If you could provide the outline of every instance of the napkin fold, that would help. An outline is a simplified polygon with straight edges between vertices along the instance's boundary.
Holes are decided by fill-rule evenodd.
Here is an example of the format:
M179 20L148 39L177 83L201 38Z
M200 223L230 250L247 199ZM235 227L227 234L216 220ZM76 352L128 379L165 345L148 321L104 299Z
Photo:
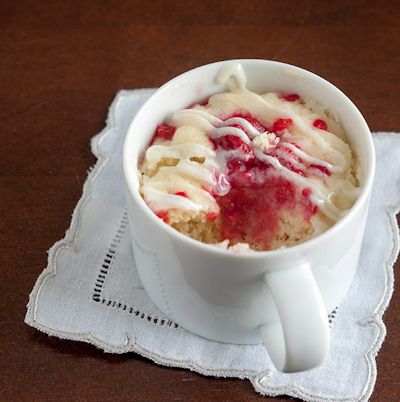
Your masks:
M237 345L214 342L192 334L170 320L153 305L140 283L130 242L125 202L122 166L122 149L125 133L132 118L144 101L153 93L153 89L119 91L110 108L106 128L91 140L92 150L98 160L84 184L83 194L74 211L70 227L63 239L55 243L49 251L48 266L40 275L30 295L25 322L36 329L57 337L90 343L110 353L124 353L133 351L162 365L186 368L205 375L249 379L255 390L261 394L274 396L284 394L310 401L367 401L373 390L377 373L375 358L383 342L386 332L382 317L389 303L393 289L393 266L399 251L399 236L396 215L400 208L400 157L400 134L388 133L374 133L374 140L377 156L377 169L365 237L358 268L350 291L337 310L330 314L331 330L331 345L329 355L322 366L306 372L290 374L281 373L274 368L263 345Z

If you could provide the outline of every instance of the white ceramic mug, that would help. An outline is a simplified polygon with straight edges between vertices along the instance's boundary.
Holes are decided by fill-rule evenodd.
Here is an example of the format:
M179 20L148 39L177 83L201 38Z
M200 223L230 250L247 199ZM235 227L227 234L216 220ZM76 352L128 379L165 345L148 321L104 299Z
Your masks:
M317 366L324 360L329 348L329 331L327 315L338 305L348 290L356 269L366 220L375 164L375 155L370 130L358 109L340 90L319 76L294 66L268 60L231 60L206 65L187 72L171 80L152 95L136 114L128 130L124 146L124 170L127 192L127 204L131 235L137 268L143 285L150 298L164 314L187 330L212 340L243 344L264 343L275 366L285 372L303 371ZM271 251L236 254L189 238L167 225L150 210L139 194L138 159L147 146L156 128L169 114L223 90L214 80L224 63L240 62L247 77L247 88L256 92L279 91L308 96L336 111L342 122L360 165L362 192L351 210L331 228L319 236L293 247Z

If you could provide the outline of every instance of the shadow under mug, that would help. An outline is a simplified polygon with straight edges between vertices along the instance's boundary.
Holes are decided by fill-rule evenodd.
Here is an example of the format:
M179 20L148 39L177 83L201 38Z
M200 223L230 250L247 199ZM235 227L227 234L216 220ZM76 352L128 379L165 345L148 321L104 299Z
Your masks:
M371 133L363 117L354 104L337 88L317 75L297 67L273 61L251 59L222 61L197 68L172 79L153 94L140 109L132 120L126 136L123 160L131 238L138 272L144 288L152 301L167 316L189 331L215 341L243 344L254 344L263 342L274 365L281 371L292 372L310 369L322 363L329 350L329 328L327 315L338 305L349 289L356 269L365 226L375 166L375 156ZM247 88L256 92L277 91L307 96L335 110L342 122L359 164L359 174L362 191L351 210L331 228L317 237L295 246L280 250L235 254L194 240L178 232L159 219L149 208L140 196L137 172L139 158L148 145L157 125L164 121L168 115L223 90L223 86L215 82L216 73L227 63L240 63L247 77Z

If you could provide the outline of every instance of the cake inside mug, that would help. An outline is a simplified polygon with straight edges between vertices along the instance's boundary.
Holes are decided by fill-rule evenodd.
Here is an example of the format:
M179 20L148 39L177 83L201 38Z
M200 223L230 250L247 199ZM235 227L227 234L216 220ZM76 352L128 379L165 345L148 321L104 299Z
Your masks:
M175 112L159 125L139 164L140 192L146 203L159 218L180 232L196 240L228 249L234 252L271 250L291 246L305 241L327 230L351 208L360 191L356 158L348 142L343 126L333 111L300 94L273 92L258 94L246 89L244 71L239 64L225 66L215 79L226 84L227 91L213 95L203 102Z

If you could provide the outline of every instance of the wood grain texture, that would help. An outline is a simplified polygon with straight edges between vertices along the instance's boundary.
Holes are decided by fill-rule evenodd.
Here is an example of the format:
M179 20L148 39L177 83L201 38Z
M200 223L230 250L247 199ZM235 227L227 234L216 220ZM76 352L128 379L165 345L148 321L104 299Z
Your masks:
M373 130L400 130L400 66L399 3L395 1L348 1L322 2L309 0L251 1L10 1L0 2L0 80L2 91L0 106L1 157L0 162L0 226L1 270L0 293L2 297L0 351L0 400L5 401L65 400L200 401L237 401L270 400L256 395L248 381L207 378L185 370L160 367L134 354L119 356L105 354L88 345L50 338L23 324L28 295L37 277L46 264L46 250L63 235L69 224L73 208L80 197L87 170L95 161L89 150L89 139L102 129L109 104L120 88L158 87L172 77L195 66L222 59L251 57L279 60L301 66L323 76L343 90L358 105ZM378 378L372 401L399 400L400 302L399 292L395 291L390 307L385 315L388 336L378 357Z

